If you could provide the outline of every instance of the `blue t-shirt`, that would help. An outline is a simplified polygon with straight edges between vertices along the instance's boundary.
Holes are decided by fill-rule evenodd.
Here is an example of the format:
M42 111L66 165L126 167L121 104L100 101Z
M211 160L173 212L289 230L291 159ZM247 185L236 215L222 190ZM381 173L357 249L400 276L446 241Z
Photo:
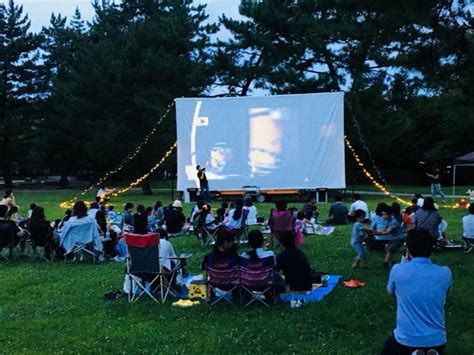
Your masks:
M392 217L392 220L388 221L387 228L391 228L392 230L390 234L389 234L385 236L389 239L387 240L393 240L404 239L405 237L405 232L401 224L396 218Z
M447 342L445 323L445 304L446 296L451 287L452 279L451 270L447 267L433 264L430 258L417 257L408 262L394 265L391 270L387 288L389 293L395 294L397 301L397 321L393 336L400 344L411 347L421 347L440 346Z
M366 235L363 229L364 225L364 223L360 222L355 222L352 229L351 240L351 242L360 242L364 239Z
M388 221L386 220L381 216L374 214L372 218L371 228L375 230L384 230L386 229L388 225ZM389 240L389 237L386 235L374 234L374 237L378 240Z

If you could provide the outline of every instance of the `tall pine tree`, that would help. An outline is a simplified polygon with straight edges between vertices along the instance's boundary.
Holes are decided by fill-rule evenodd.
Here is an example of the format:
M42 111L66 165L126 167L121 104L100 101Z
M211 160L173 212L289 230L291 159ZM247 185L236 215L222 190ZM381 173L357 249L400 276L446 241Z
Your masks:
M37 50L40 44L39 37L29 32L30 22L27 15L23 15L23 7L15 4L14 0L10 0L7 4L0 4L0 133L1 164L3 169L3 174L6 186L11 186L13 182L12 175L12 164L22 160L25 155L25 148L28 142L29 121L31 117L31 106L37 98L39 79L37 63Z

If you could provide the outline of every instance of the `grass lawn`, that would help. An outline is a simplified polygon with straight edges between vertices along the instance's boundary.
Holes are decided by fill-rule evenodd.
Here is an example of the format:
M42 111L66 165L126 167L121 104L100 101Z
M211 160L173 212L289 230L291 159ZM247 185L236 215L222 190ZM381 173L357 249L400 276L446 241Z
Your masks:
M299 309L291 309L288 304L280 304L269 309L257 305L246 308L224 305L210 307L205 304L188 309L173 308L170 304L158 305L147 299L130 306L125 299L107 301L102 298L104 293L121 287L123 279L123 265L107 262L101 265L55 262L49 265L39 262L0 264L0 351L8 353L175 353L313 353L370 354L377 353L393 329L395 320L395 300L385 292L388 272L382 268L382 253L369 253L368 269L352 270L350 266L354 253L349 244L350 226L338 227L333 235L306 237L303 249L313 266L321 271L367 282L366 287L359 289L349 289L340 285L322 302L308 304ZM458 251L436 253L434 262L450 266L454 279L453 289L448 298L446 310L448 335L447 354L472 354L474 350L474 299L473 295L474 253L466 255ZM60 218L63 212L58 206L58 202L72 197L73 193L67 191L29 192L16 191L17 201L24 214L32 201L45 208L49 219ZM198 246L194 237L189 236L171 240L177 253L185 250L194 254L189 268L192 273L198 273L202 256L208 251ZM118 211L126 201L151 205L158 199L168 204L171 196L143 196L136 190L113 201ZM466 211L447 209L440 211L449 223L448 236L459 240L461 228L460 219ZM258 212L268 214L271 204L258 204ZM326 217L329 205L319 205L321 216ZM372 209L379 200L377 196L367 200ZM185 213L189 212L190 206L186 204Z

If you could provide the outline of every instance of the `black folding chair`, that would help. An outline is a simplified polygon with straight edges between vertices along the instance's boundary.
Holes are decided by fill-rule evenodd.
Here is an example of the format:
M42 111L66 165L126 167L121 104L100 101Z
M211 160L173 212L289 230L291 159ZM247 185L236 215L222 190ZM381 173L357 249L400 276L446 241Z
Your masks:
M28 231L30 235L31 248L33 253L33 260L36 260L38 258L47 262L50 262L54 260L55 254L53 243L53 234L51 228L48 224L45 224L40 226L29 226ZM43 253L39 252L37 247L43 248Z

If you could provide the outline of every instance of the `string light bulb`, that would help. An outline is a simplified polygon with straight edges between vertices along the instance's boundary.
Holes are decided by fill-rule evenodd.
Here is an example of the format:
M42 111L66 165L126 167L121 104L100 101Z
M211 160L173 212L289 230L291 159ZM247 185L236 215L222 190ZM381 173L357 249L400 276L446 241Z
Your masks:
M174 99L167 107L164 113L145 137L144 139L136 148L129 152L127 156L113 169L109 171L103 176L99 178L97 182L91 185L80 193L75 195L72 199L65 201L60 204L61 207L66 208L71 208L69 207L63 207L64 206L73 206L74 202L77 201L80 196L83 196L93 189L97 187L104 182L109 178L114 175L121 171L126 165L138 155L144 146L148 143L150 139L157 131L158 127L168 115L175 103Z

